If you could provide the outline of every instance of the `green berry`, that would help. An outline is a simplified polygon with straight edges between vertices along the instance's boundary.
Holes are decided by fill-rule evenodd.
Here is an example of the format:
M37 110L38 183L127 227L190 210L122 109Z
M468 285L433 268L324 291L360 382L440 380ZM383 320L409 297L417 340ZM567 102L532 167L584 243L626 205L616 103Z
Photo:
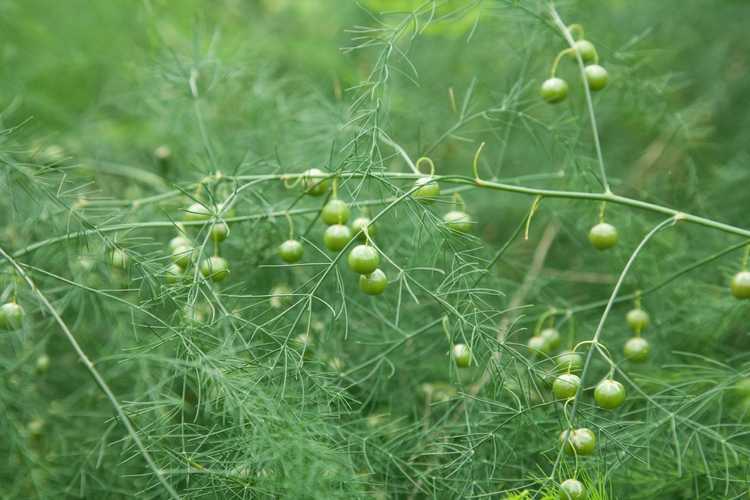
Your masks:
M359 288L365 293L369 295L378 295L382 294L387 286L388 282L387 278L384 272L379 269L375 269L372 273L359 275Z
M312 196L319 196L327 192L329 182L324 172L316 168L312 168L303 173L302 181L306 193Z
M338 199L332 199L324 206L321 212L321 218L327 225L344 224L349 220L350 214L349 206L343 201Z
M580 56L584 63L589 63L595 61L596 57L596 50L594 45L590 41L581 39L575 42L573 46L575 50Z
M572 455L575 454L584 456L586 455L590 455L595 451L596 443L596 439L594 434L589 428L581 428L570 431L566 430L560 434L560 440L563 444L565 452Z
M632 337L624 344L624 354L626 359L632 362L644 362L649 358L650 352L650 346L647 340L641 337Z
M626 321L631 329L636 333L639 333L647 328L650 323L650 319L649 314L645 311L639 308L636 308L629 311L626 316Z
M543 339L546 345L547 352L553 351L559 347L561 339L560 334L555 328L547 328L542 330L539 336Z
M444 215L443 220L447 227L453 231L463 233L467 233L471 231L473 224L470 216L466 213L462 211L450 211Z
M584 68L586 79L590 89L593 91L599 91L606 87L608 80L608 72L602 66L595 64L591 64Z
M741 271L732 278L730 286L732 295L738 299L750 299L750 271Z
M582 369L584 361L582 356L578 353L570 351L565 351L556 356L556 361L557 369L562 372L569 372L573 373L578 372Z
M460 368L465 368L469 367L472 361L472 356L470 348L466 345L462 343L458 343L453 346L452 352L452 356L457 367Z
M304 249L302 243L294 239L290 239L283 242L278 249L278 254L283 261L289 263L296 263L303 257Z
M584 500L586 497L586 491L582 483L575 479L567 479L560 484L559 499L562 500Z
M46 354L42 354L37 358L36 363L36 371L39 373L43 373L47 372L51 363L50 357Z
M178 247L193 247L191 240L183 236L179 235L170 240L169 245L170 250L174 251L173 250Z
M212 256L202 261L200 270L202 275L207 279L209 279L215 282L220 282L226 279L229 274L229 267L227 261L221 257L217 256Z
M174 249L172 253L172 261L179 266L185 270L190 264L195 250L191 247L183 246Z
M411 194L414 198L424 203L432 203L440 194L440 187L438 182L434 180L432 176L422 176L415 181L415 186L417 189Z
M354 247L348 255L348 265L352 271L362 274L369 274L375 271L380 263L380 258L376 249L367 245L361 244Z
M331 251L337 252L343 249L348 244L352 237L351 231L348 226L340 224L336 224L328 227L324 234L324 245Z
M25 312L22 306L14 302L10 302L0 306L0 329L17 330L22 327L25 315Z
M614 247L618 241L618 231L614 226L608 223L602 222L592 227L589 233L588 237L592 245L599 250L605 250Z
M228 237L229 233L229 226L224 222L217 222L212 225L210 232L210 236L213 241L220 242L224 241Z
M598 406L605 409L614 409L620 406L625 401L626 393L624 386L620 382L610 379L603 379L596 387L594 393L594 398Z
M205 221L211 218L211 210L203 204L199 203L195 203L186 209L184 219L191 222L198 221Z
M540 356L548 354L549 350L548 345L544 338L540 336L532 336L528 341L527 345L532 354L536 356Z
M558 103L564 100L568 94L568 85L566 81L560 78L554 77L544 81L540 89L540 94L546 102L553 104L554 103Z
M558 399L569 399L575 397L581 383L580 379L577 375L570 373L565 373L560 375L554 380L552 388L554 396Z

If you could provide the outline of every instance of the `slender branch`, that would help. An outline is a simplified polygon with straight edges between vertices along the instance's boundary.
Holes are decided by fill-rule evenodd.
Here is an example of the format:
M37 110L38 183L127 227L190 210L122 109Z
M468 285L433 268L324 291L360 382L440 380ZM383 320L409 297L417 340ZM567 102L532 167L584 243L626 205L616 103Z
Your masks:
M587 82L584 65L581 55L578 51L574 49L575 42L568 28L560 17L552 2L549 4L550 11L554 22L575 54L576 59L579 67L581 79L585 94L587 107L592 130L596 153L600 171L600 177L605 193L611 193L611 189L607 178L597 125L591 93Z
M678 216L673 216L663 221L652 229L642 240L631 255L623 270L620 275L598 324L597 328L591 341L589 341L590 347L587 352L581 374L581 387L584 387L584 383L586 376L589 372L594 351L598 350L599 342L604 325L622 285L628 273L641 251L652 237L667 226L671 224L675 224L681 218ZM578 407L583 391L578 390L573 401L571 411L568 420L571 425L574 425ZM565 443L563 443L559 450L551 472L547 480L552 480L561 461Z

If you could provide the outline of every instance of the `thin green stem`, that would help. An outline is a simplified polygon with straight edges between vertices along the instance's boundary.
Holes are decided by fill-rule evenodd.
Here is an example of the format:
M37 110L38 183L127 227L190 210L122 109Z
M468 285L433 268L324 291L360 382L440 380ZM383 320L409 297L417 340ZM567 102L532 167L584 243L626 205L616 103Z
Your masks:
M633 265L637 257L645 246L651 239L656 234L670 224L675 224L680 218L673 216L663 221L652 229L642 240L633 252L620 275L617 281L596 329L593 337L591 341L592 347L588 350L581 375L582 385L589 370L594 350L599 344L599 339L602 333L604 325L614 304L614 302L626 277ZM576 396L571 412L571 421L575 422L576 413L581 391L579 391Z
M554 22L573 51L579 66L580 74L585 93L586 100L598 162L600 170L600 177L605 193L611 193L611 189L607 177L600 141L591 93L587 83L584 64L579 52L574 50L575 42L568 28L560 17L552 2L549 7Z

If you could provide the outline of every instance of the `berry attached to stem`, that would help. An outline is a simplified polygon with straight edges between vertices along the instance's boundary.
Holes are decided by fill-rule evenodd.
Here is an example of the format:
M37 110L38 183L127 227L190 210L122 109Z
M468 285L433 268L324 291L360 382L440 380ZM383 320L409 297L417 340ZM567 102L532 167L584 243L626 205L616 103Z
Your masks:
M294 239L290 239L283 242L278 249L278 254L283 261L287 263L295 263L302 259L304 252L304 247L300 241Z
M731 292L734 297L738 299L750 299L750 271L742 271L736 274L735 274L731 281L730 286Z
M375 269L372 273L359 275L359 288L365 293L369 295L379 295L383 293L388 283L387 277L383 271L379 269Z
M568 85L566 81L560 78L554 77L544 81L540 89L540 94L546 102L552 104L562 102L568 96Z
M470 366L472 360L472 356L470 348L466 344L458 343L453 346L452 352L452 356L458 368L466 368Z
M604 379L595 387L594 398L599 407L606 409L614 409L620 406L625 401L626 393L624 386L618 381L610 379Z
M612 225L605 222L601 222L592 227L588 236L590 242L597 250L605 250L613 247L617 244L619 236L616 228Z
M605 68L597 64L591 64L584 68L586 79L591 91L597 91L602 90L608 83L608 73Z

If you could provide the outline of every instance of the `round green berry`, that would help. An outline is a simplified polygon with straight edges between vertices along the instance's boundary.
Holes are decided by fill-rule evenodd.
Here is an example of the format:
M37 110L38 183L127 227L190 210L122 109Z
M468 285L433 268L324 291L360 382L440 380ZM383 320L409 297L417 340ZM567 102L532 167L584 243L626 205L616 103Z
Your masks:
M559 496L559 500L584 500L586 497L586 491L582 483L575 479L567 479L561 483L560 487Z
M554 380L552 388L554 396L558 399L569 399L575 397L581 383L580 379L577 375L570 373L565 373L560 375Z
M0 306L0 329L17 330L22 327L25 316L25 312L22 306L14 302L10 302Z
M348 226L340 224L336 224L328 227L324 234L324 245L331 251L337 252L343 249L348 244L352 237L351 231Z
M742 271L736 274L735 274L731 281L730 288L733 296L738 299L750 299L750 271Z
M304 247L300 241L294 239L290 239L283 242L278 249L278 254L283 261L289 263L295 263L302 259L304 252Z
M169 245L170 250L174 251L173 250L178 247L193 247L191 240L181 235L178 235L170 240Z
M625 401L626 393L624 386L618 381L610 379L603 379L596 387L594 393L594 398L598 406L605 409L614 409L620 406Z
M438 182L434 180L432 176L422 176L415 181L415 186L417 189L411 194L414 198L424 203L432 203L440 194L440 187Z
M539 336L543 339L546 344L547 352L551 352L559 347L561 340L560 334L557 329L553 328L547 328L542 330Z
M584 68L586 78L589 88L593 91L599 91L606 87L608 80L608 73L604 67L596 64L591 64Z
M568 96L568 85L566 81L560 78L554 77L544 81L540 89L540 94L546 102L553 104L563 101Z
M379 269L375 269L372 273L359 275L359 288L365 293L369 295L379 295L383 293L388 283L387 277L383 271Z
M641 337L632 337L624 344L624 354L626 359L632 362L644 362L649 358L650 352L650 346L648 341Z
M303 173L302 179L304 187L306 193L312 196L320 196L327 192L329 182L324 172L316 168L312 168Z
M543 337L539 336L533 336L528 340L527 346L532 353L536 356L540 356L545 355L549 353L549 348L547 343Z
M591 42L587 40L582 39L576 41L573 46L574 50L579 54L584 63L589 63L595 61L597 56L595 46Z
M469 367L472 361L472 356L470 348L466 344L458 343L453 346L452 352L452 356L457 367L460 368L465 368Z
M563 444L564 451L569 454L573 455L574 454L585 456L586 455L590 455L595 451L596 443L596 439L594 434L589 428L579 428L571 431L567 429L560 434L560 440Z
M349 206L344 201L337 199L332 199L324 206L321 212L321 218L327 225L344 224L349 220L350 214Z
M172 261L183 269L186 269L190 264L192 260L194 253L194 248L186 246L182 246L174 249L172 253Z
M578 372L582 369L584 361L582 356L578 353L570 351L564 351L557 356L555 362L556 360L557 369L561 372L569 372L573 373Z
M602 222L592 227L588 236L589 240L594 247L599 250L605 250L614 247L618 241L618 231L614 226L608 223Z
M213 241L220 242L224 241L228 237L229 233L229 226L224 222L217 222L212 225L210 232L210 236Z
M647 328L650 323L650 319L649 314L645 311L639 308L636 308L629 311L626 316L626 321L629 326L635 333L639 333Z
M462 233L467 233L471 231L473 224L470 216L466 213L462 211L450 211L444 215L443 220L445 224L450 230Z
M348 255L348 265L352 271L362 274L369 274L375 271L380 263L380 258L376 249L368 245L361 244L354 247Z
M215 282L220 282L226 279L229 274L229 267L227 261L221 257L217 256L212 256L202 261L200 270L202 275L207 279L209 279Z
M199 203L195 203L186 209L184 219L191 222L198 221L205 221L211 218L211 210L203 204Z

